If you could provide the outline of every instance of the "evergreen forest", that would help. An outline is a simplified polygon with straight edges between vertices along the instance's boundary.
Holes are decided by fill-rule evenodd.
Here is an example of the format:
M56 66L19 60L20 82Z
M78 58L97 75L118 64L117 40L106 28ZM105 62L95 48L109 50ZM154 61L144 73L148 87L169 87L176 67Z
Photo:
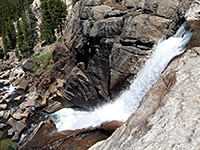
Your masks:
M16 57L26 57L24 58L30 57L34 53L33 49L35 45L39 42L43 42L43 45L50 44L57 40L56 35L58 33L62 35L62 31L64 27L64 23L67 12L67 7L65 3L61 0L40 0L41 6L40 5L41 19L42 20L41 24L38 24L38 20L35 15L31 7L33 0L0 0L0 37L2 37L3 46L0 49L0 59L6 59L7 52L11 51L15 51ZM38 32L42 33L40 37L38 37Z

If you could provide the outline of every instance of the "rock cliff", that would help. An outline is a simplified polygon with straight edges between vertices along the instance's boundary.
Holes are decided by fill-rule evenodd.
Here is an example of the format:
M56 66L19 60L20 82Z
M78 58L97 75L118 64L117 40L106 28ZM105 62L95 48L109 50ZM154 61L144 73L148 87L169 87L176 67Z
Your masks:
M53 69L53 78L61 77L64 81L62 94L64 99L60 100L67 106L79 106L87 109L108 101L112 98L135 76L151 53L151 49L154 43L160 38L164 36L168 37L175 32L177 28L184 20L184 14L191 1L147 1L132 1L126 0L122 1L106 0L93 0L85 1L83 0L78 3L73 10L73 12L68 16L66 30L64 35L62 44L57 45L53 53L54 66Z
M46 99L47 103L53 99L62 103L65 107L76 106L88 109L93 108L98 105L109 101L115 97L118 92L128 85L131 79L133 79L141 67L151 54L151 49L154 43L163 36L168 37L173 34L184 20L184 15L191 2L190 0L178 1L132 1L126 0L122 1L108 0L88 0L90 1L83 0L77 3L77 4L67 18L65 32L63 36L63 41L52 46L53 52L53 61L50 70L47 63L42 71L38 72L35 74L27 72L27 79L22 80L22 88L37 93ZM62 81L62 85L56 81Z
M110 138L105 141L99 143L90 149L93 149L129 149L189 149L199 149L199 139L198 132L200 128L199 125L200 118L199 107L200 107L199 102L199 92L200 88L199 83L200 78L199 77L200 61L199 57L200 47L188 50L183 56L172 61L161 77L148 93L147 93L138 109L128 120L123 126L116 131Z
M200 51L198 34L199 32L199 10L200 6L199 1L195 1L191 6L186 16L187 20L188 28L193 31L193 35L188 45L188 50L181 56L175 58L167 67L160 78L145 96L138 109L122 126L113 133L113 135L106 140L98 143L91 148L96 150L101 149L121 149L131 149L143 150L150 149L184 149L191 150L200 149L200 139L198 134L200 129L199 123L200 121L200 114L199 110L200 106L200 93L199 95L200 87L200 71L199 73L200 65Z

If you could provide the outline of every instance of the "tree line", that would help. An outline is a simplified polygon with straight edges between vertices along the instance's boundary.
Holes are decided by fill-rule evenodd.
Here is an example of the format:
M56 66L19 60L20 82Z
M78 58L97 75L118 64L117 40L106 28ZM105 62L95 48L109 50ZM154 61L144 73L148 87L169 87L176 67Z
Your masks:
M41 34L40 40L45 44L50 44L57 40L55 36L56 32L62 34L62 30L64 25L64 19L67 14L67 7L65 3L60 0L39 0L41 1L42 23L39 26L37 23L37 19L34 14L30 6L34 0L0 0L0 35L2 38L3 43L3 47L0 47L0 58L5 58L7 52L10 51L15 50L17 56L30 57L34 53L33 49L37 42L39 38L37 33L38 31L38 26Z

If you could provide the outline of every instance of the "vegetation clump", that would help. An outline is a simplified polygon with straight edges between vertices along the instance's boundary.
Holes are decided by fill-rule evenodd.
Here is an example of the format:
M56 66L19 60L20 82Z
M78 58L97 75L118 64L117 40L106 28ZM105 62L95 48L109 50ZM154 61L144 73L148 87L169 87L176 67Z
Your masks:
M43 55L36 57L33 58L34 62L34 72L38 72L36 71L40 69L40 68L44 68L44 67L48 60L49 62L48 61L49 65L49 70L51 68L52 60L53 62L52 52L48 52L50 53L47 53ZM40 65L39 65L35 62L40 61Z
M42 23L40 25L41 38L44 42L45 44L43 45L54 43L52 42L56 41L55 31L59 32L62 34L63 27L64 25L64 20L67 14L67 7L65 3L63 1L59 0L41 0L42 19Z
M16 37L17 37L15 28L14 23L15 22L21 18L23 13L30 5L33 1L34 0L0 0L0 36L2 36L3 45L3 49L0 49L0 54L6 56L6 53L11 50L15 49L16 45Z

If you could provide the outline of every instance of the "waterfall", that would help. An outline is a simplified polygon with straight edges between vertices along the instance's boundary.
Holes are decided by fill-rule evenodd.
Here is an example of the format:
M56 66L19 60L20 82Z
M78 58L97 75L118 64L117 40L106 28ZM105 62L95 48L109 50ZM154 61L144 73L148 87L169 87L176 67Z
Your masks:
M89 112L77 110L70 108L65 108L56 112L50 116L54 122L55 122L56 126L59 131L64 130L71 130L85 128L91 126L97 126L106 121L116 120L123 121L127 120L130 115L136 111L141 101L144 96L158 79L163 71L173 57L179 55L185 51L185 47L191 37L191 33L185 31L185 24L183 24L176 33L175 35L167 39L160 39L154 46L152 50L152 55L147 61L137 75L137 77L131 83L130 88L126 90L117 98L112 102L99 107Z

